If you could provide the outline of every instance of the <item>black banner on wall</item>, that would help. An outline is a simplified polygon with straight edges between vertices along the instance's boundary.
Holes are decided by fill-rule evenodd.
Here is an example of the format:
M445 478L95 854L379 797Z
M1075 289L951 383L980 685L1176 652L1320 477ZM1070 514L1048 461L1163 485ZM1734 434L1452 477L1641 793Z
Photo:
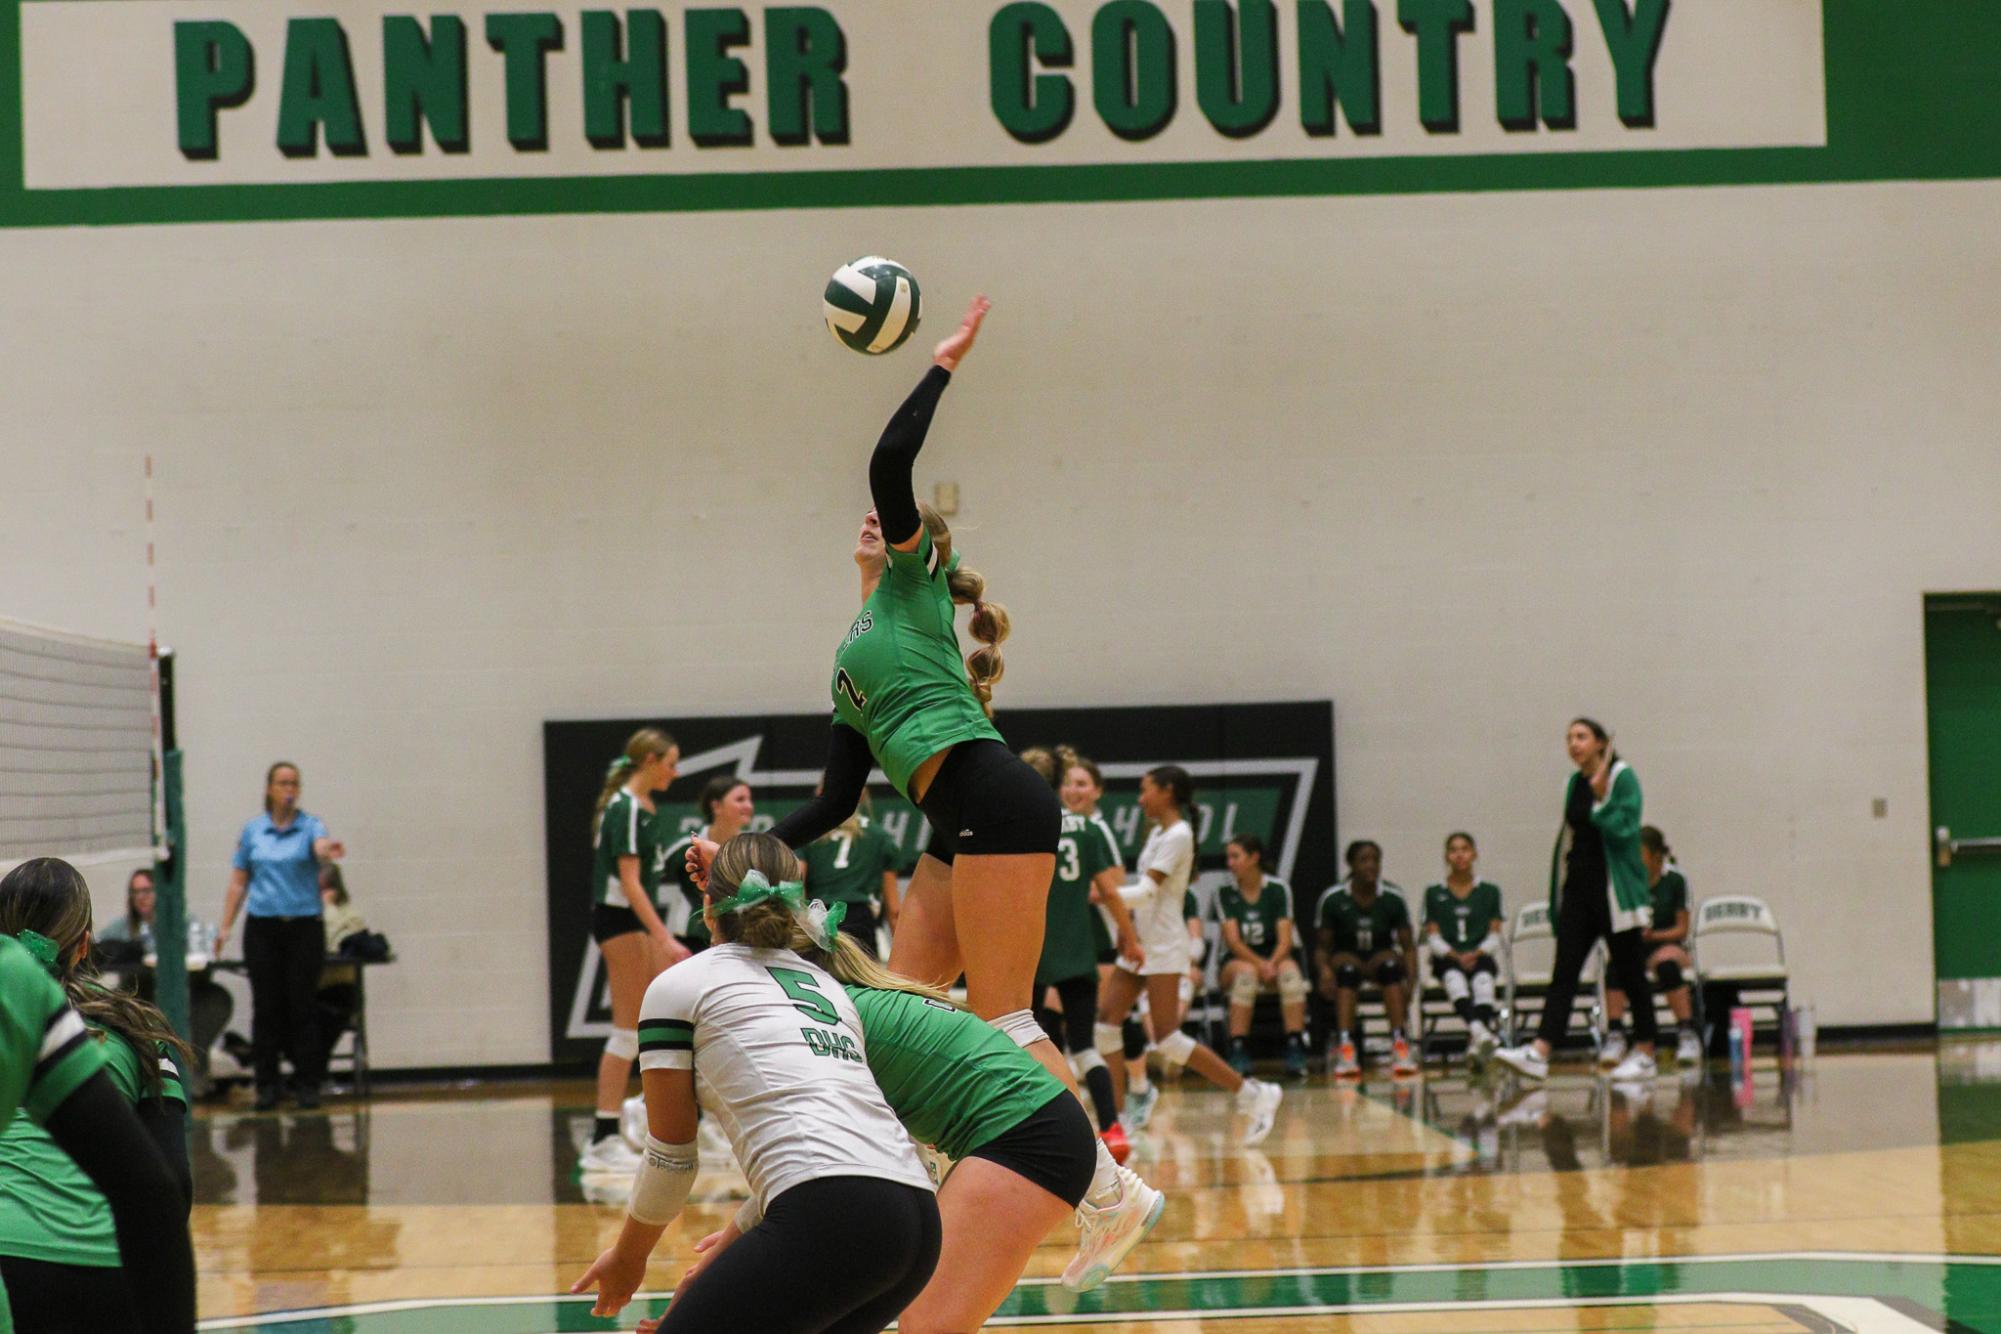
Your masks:
M1224 844L1238 832L1253 832L1266 841L1270 871L1295 885L1295 906L1304 914L1320 890L1337 879L1332 703L1298 703L1005 711L999 720L1011 746L1069 743L1102 765L1108 787L1101 811L1118 835L1129 867L1146 832L1135 802L1140 775L1158 764L1181 763L1195 778L1199 859L1198 891L1206 900L1223 877ZM552 1060L568 1064L596 1058L609 1031L608 1000L600 955L590 938L592 810L607 768L633 730L649 725L663 726L681 746L680 778L657 801L664 842L696 827L695 796L716 773L739 773L752 784L757 813L752 828L764 829L809 797L825 761L829 716L820 714L550 722L544 726ZM922 852L930 832L923 818L876 773L870 789L876 820L902 847L906 875Z

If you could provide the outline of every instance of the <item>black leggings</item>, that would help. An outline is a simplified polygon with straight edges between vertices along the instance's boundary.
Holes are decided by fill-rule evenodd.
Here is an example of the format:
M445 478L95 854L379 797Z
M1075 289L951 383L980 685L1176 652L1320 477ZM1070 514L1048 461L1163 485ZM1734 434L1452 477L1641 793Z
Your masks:
M58 1264L0 1255L0 1278L4 1280L15 1329L23 1334L107 1334L141 1328L125 1273L117 1268Z
M1645 967L1647 949L1639 927L1613 933L1608 890L1602 887L1572 889L1567 882L1561 892L1556 928L1557 950L1554 971L1536 1036L1554 1048L1567 1032L1582 970L1597 939L1606 939L1610 956L1609 980L1625 992L1631 1003L1635 1041L1652 1044L1658 1035L1650 980Z
M1060 1014L1037 1005L1035 1012L1037 1021L1058 1049L1075 1058L1095 1049L1095 1026L1098 1001L1099 978L1094 971L1053 984L1063 1008ZM1108 1067L1094 1063L1082 1076L1101 1128L1109 1129L1118 1117L1113 1080ZM1038 1000L1044 988L1037 988Z
M957 853L976 855L1055 854L1062 823L1062 807L1050 785L1003 745L989 738L977 738L954 745L936 773L920 804L932 832L925 853L949 866Z
M931 1191L878 1178L842 1176L813 1180L788 1189L773 1200L762 1221L734 1243L672 1301L658 1330L663 1334L879 1334L926 1286L935 1268L943 1234L936 1199Z
M291 1060L297 1086L316 1090L322 1080L324 1048L320 1040L317 992L326 952L323 921L319 916L285 917L248 916L244 929L243 952L252 994L251 1022L256 1085L262 1090L276 1090L280 1084L280 1051Z

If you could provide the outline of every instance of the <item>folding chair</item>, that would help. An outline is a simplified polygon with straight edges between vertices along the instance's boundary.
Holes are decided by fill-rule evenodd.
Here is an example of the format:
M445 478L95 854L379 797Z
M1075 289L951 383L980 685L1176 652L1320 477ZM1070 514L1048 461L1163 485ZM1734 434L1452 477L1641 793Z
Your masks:
M1702 983L1727 985L1737 990L1740 1007L1770 1010L1774 1028L1782 1027L1789 1004L1789 971L1786 963L1782 930L1769 906L1761 899L1746 894L1705 899L1696 908L1691 935L1691 951Z

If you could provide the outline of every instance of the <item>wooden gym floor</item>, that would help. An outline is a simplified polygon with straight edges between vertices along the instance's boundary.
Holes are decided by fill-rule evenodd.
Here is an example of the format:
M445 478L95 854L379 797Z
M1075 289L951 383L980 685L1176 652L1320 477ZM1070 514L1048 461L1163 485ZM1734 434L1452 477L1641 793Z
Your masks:
M1743 1083L1667 1074L1643 1098L1612 1090L1578 1067L1536 1092L1502 1079L1474 1084L1455 1071L1394 1085L1385 1077L1344 1089L1321 1079L1290 1086L1277 1129L1256 1151L1236 1146L1227 1099L1192 1080L1165 1093L1132 1163L1171 1195L1162 1223L1109 1285L1078 1298L1054 1283L1072 1246L1068 1230L1051 1236L993 1326L1158 1333L1226 1329L1235 1334L1600 1330L1866 1331L2001 1330L2001 1043L1958 1043L1920 1052L1826 1055L1788 1080L1764 1063ZM561 1294L619 1226L618 1203L593 1204L573 1168L591 1100L585 1084L386 1092L364 1108L335 1098L322 1113L206 1111L195 1120L196 1234L204 1327L312 1334L528 1334L613 1328ZM663 1240L647 1289L663 1296L687 1262L690 1243L728 1218L740 1178L726 1157L706 1160L694 1204ZM659 1298L634 1303L618 1326L661 1308Z

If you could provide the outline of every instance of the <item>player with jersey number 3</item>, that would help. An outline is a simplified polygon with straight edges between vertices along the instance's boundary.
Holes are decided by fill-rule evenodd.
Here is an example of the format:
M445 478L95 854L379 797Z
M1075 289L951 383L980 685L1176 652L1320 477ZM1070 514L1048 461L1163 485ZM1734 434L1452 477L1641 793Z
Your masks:
M886 426L870 458L869 479L874 508L864 518L852 557L860 573L862 607L837 649L832 688L834 717L821 792L769 831L796 852L842 822L856 809L873 765L926 816L931 835L905 895L888 965L899 975L945 987L964 973L969 1008L1007 1035L1075 1093L1075 1075L1030 1008L1062 813L1050 785L1010 751L991 717L991 692L1004 670L999 648L1010 627L1005 608L985 600L985 579L961 563L943 518L914 499L913 470L940 398L974 344L991 303L976 296L960 326L933 351L933 366ZM1079 1210L1084 1255L1131 1249L1130 1215L1158 1218L1158 1196L1105 1153L1106 1171ZM958 604L972 607L969 630L983 645L963 660L954 619ZM698 840L690 849L691 871L704 875L715 845Z

